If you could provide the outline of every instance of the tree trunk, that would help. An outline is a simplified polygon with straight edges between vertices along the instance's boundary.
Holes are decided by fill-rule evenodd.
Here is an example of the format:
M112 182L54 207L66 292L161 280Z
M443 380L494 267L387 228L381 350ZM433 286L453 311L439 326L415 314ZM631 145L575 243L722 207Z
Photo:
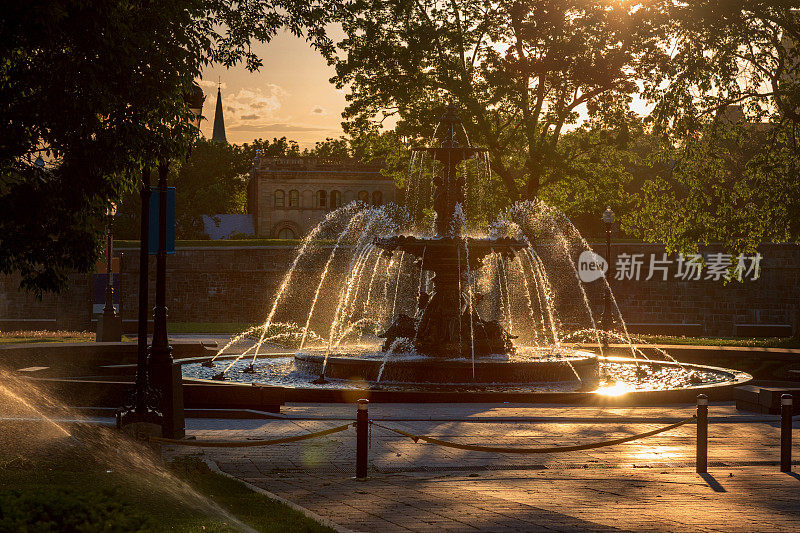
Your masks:
M531 154L527 165L528 175L528 179L526 185L524 198L528 200L534 200L538 197L540 186L541 178L543 171L543 166L541 162L537 160L536 154Z

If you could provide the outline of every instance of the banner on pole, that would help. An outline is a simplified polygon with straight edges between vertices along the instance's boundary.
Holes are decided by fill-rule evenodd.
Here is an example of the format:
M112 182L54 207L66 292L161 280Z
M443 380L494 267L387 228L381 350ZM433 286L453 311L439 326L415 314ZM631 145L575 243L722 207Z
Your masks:
M159 244L159 215L160 195L157 187L151 187L151 193L149 207L149 234L148 245L149 255L157 255ZM166 250L167 254L175 254L175 187L168 187L166 198Z

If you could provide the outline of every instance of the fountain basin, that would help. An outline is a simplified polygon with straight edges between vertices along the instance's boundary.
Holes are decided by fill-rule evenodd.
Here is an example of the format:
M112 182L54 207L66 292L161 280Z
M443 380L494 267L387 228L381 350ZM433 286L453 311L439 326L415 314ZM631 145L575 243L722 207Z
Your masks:
M241 372L250 362L241 360L230 369L225 382L214 381L210 377L230 363L230 357L218 362L218 369L203 368L200 359L183 360L184 382L208 387L210 403L223 401L215 397L218 392L253 391L278 395L286 402L354 402L361 397L380 402L466 402L479 403L518 402L528 404L642 405L694 402L698 393L706 394L711 401L731 401L733 388L753 379L749 374L726 368L666 361L649 361L619 357L596 357L600 367L600 378L594 387L577 382L457 383L409 383L328 378L325 384L311 383L319 375L298 371L294 357L287 354L273 354L256 361L256 374ZM646 368L648 376L637 376L636 368ZM702 378L694 382L686 378L691 374Z
M326 364L324 353L299 352L295 355L294 364L299 372L312 375L323 375L330 378L354 381L377 382L379 374L382 382L414 384L440 384L547 383L570 383L590 385L597 384L599 368L597 357L589 352L579 352L567 357L533 359L525 361L510 360L506 357L476 359L474 363L467 359L447 359L432 357L408 356L395 353L385 367L381 357L374 359L337 354L328 355Z

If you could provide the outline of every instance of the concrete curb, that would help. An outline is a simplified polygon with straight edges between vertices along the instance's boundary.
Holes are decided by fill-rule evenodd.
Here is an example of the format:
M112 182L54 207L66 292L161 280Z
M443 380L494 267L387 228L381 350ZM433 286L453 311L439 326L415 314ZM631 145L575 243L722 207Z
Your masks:
M216 463L210 458L205 457L201 459L208 465L209 469L214 472L236 481L244 485L249 489L281 503L301 513L307 517L317 522L334 530L338 533L358 533L360 532L348 529L332 521L317 514L310 510L284 498L236 477L221 470Z

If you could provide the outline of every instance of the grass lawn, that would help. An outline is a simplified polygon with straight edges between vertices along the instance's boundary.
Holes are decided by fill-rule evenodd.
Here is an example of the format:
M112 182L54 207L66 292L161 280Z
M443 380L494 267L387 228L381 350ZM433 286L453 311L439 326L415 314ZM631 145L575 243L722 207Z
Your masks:
M78 436L80 443L43 422L11 422L5 420L0 437L0 530L22 530L20 524L26 525L29 531L160 531L195 532L234 531L244 529L236 520L258 531L278 532L291 531L324 532L332 531L287 506L251 491L241 483L211 471L205 463L195 458L184 459L162 467L158 457L136 444L128 442L112 429L69 430Z
M200 240L176 240L175 243L176 248L192 247L243 247L266 246L299 246L303 241L299 239L281 239L253 238L251 239L228 239L212 240L208 239ZM113 241L115 248L139 248L140 244L139 240L128 240L121 239ZM614 238L612 242L617 244L640 243L643 241L636 239L621 239ZM597 238L590 238L590 243L597 246L605 244L605 240ZM318 244L335 244L336 240L325 239L317 241Z
M4 332L0 331L0 344L16 344L31 343L54 342L94 342L96 333L84 331L80 332L72 331L44 331L12 331Z
M641 335L631 335L635 339L640 339L651 344L680 345L725 346L759 347L768 348L800 348L800 340L793 338L736 338L673 336ZM237 322L233 323L214 323L187 322L183 323L170 323L167 328L171 334L207 334L230 335L238 334L255 325L254 323ZM587 337L586 342L591 341Z
M670 336L650 335L632 335L636 339L640 339L651 344L679 345L726 346L759 347L766 348L800 348L800 340L795 338L755 338ZM92 332L58 331L12 331L10 332L0 332L0 344L14 344L52 342L94 342L96 335ZM172 322L168 324L169 334L228 335L235 335L258 324L243 322L217 323L187 322ZM123 341L131 340L123 336Z
M634 335L635 338L641 339L651 344L676 345L726 346L756 347L765 348L800 348L800 339L788 337L788 338L775 337L771 338L731 338L709 337L671 336L641 335Z
M256 325L252 323L239 322L227 323L211 323L189 322L176 322L168 324L168 330L170 334L193 334L226 335L232 335L240 333Z

